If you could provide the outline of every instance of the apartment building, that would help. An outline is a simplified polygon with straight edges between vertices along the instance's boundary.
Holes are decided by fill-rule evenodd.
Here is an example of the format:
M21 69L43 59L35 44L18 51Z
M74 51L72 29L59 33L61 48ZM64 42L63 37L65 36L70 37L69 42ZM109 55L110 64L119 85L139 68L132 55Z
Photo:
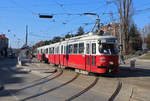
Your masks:
M6 34L0 34L0 56L7 56L8 42L8 38L4 35Z

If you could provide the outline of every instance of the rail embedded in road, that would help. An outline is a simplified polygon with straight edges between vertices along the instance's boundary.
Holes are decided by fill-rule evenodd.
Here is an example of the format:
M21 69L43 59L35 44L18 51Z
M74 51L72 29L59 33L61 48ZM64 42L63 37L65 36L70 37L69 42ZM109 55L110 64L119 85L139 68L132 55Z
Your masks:
M77 73L72 79L60 85L50 89L46 91L44 91L40 93L36 94L32 96L30 96L19 101L26 101L39 96L49 93L62 87L72 82L78 78L80 74Z
M114 101L114 100L119 93L122 87L122 83L119 79L117 86L117 87L113 94L112 95L108 100L109 101Z
M96 85L99 79L100 78L96 78L93 83L88 86L88 87L84 89L80 92L76 94L65 100L65 101L69 101L73 100L78 97L80 96L89 90Z

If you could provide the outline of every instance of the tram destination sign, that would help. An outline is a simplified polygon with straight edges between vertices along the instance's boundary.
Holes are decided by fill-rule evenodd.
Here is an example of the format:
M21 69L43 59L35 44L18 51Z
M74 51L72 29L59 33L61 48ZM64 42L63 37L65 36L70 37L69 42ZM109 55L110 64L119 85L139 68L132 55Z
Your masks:
M102 38L101 43L116 43L116 39L103 39Z

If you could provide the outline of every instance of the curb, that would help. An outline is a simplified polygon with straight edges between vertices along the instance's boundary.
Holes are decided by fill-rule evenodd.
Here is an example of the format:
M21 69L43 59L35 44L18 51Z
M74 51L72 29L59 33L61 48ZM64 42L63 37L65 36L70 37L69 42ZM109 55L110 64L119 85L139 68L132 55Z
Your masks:
M142 59L136 59L136 61L148 62L150 62L150 60Z

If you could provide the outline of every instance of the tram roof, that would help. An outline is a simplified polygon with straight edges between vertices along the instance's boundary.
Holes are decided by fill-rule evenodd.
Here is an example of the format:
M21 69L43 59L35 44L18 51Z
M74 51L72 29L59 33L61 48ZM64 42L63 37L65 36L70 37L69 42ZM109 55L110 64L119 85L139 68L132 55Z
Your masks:
M90 32L87 34L83 35L70 38L68 38L61 42L59 42L52 44L39 47L36 49L42 49L40 48L44 49L43 48L53 47L57 46L61 44L65 44L67 42L75 42L80 41L93 40L99 40L113 38L113 39L117 39L117 37L115 36L113 36L107 33L105 33L102 35L98 35L98 33L94 32Z
M75 41L84 40L96 40L101 39L114 38L118 38L115 36L113 36L107 33L105 33L102 35L98 35L98 33L90 32L88 34L79 36L66 39L66 41L73 41L77 40Z

